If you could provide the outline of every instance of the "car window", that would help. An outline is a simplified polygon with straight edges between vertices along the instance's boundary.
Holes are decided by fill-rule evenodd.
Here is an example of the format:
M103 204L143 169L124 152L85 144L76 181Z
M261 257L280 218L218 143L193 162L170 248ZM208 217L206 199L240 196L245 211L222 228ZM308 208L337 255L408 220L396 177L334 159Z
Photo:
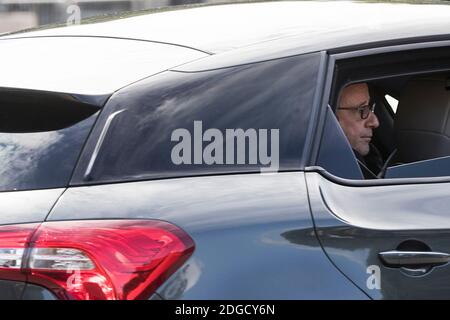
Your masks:
M330 103L337 126L325 125L323 133L320 148L316 164L337 176L352 179L405 178L450 176L450 128L449 124L450 106L450 61L448 57L450 47L414 50L407 53L401 52L347 59L337 63ZM346 165L335 163L333 159L343 159L342 154L337 155L336 145L340 146L340 152L352 157L353 161L346 160ZM364 177L355 176L354 159L362 172ZM340 140L346 140L346 144Z
M398 104L399 101L390 95L386 93L385 98L394 114L395 114L397 110Z
M301 56L217 70L191 73L177 72L167 72L138 83L119 92L111 98L94 131L93 138L89 142L82 160L84 164L75 175L74 182L84 183L87 178L94 182L153 178L236 172L253 172L287 170L297 170L303 168L302 155L317 81L319 54ZM99 140L102 133L104 138Z
M35 92L31 94L19 91L3 90L0 100L2 107L0 111L0 167L0 191L9 191L63 187L67 185L83 145L98 113L98 108L87 104L80 103L75 105L73 97L58 94L56 98L52 97L50 93L39 94Z

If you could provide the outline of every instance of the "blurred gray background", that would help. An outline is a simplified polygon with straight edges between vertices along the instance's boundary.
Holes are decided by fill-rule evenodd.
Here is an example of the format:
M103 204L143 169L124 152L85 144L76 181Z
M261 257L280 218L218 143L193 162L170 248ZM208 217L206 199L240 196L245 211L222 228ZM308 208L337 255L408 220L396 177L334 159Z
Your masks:
M80 15L82 19L105 14L110 14L118 12L132 11L150 9L169 6L186 4L220 2L216 0L76 0L0 0L0 34L49 24L60 23L66 23L73 12L73 5L78 6Z

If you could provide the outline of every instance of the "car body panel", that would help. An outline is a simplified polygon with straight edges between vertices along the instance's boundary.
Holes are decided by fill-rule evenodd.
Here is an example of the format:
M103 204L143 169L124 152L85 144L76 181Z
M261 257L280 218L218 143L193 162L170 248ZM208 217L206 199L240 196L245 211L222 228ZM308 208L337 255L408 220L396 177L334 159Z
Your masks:
M448 211L449 191L446 184L401 185L356 187L340 185L328 180L317 173L306 173L311 205L318 236L325 251L336 266L363 290L374 299L448 299L450 295L450 270L448 264L434 267L422 273L414 268L409 269L386 266L379 258L379 253L396 250L403 244L412 241L427 245L434 252L449 252L450 242L450 223ZM416 248L408 251L418 251ZM372 272L376 269L376 275Z
M449 211L450 205L449 191L446 183L438 183L374 186L359 186L343 185L329 182L326 178L319 178L321 196L328 208L343 221L351 222L352 226L364 228L382 230L391 230L446 229L450 229ZM376 203L376 206L368 205L368 201ZM352 201L348 201L351 197Z
M277 174L251 174L196 177L110 184L68 188L56 205L49 216L48 221L88 219L158 219L172 222L180 226L189 234L197 230L210 231L220 228L230 228L258 223L269 223L273 221L290 221L299 219L308 212L306 193L302 179L303 173L291 174L287 172ZM274 210L279 213L274 214Z
M58 188L56 189L33 190L25 191L0 192L0 225L36 222L40 222L44 221L50 210L64 191L64 188Z
M47 220L96 219L155 219L169 221L180 227L190 235L196 244L195 253L191 258L159 292L164 299L268 299L290 299L309 298L338 299L342 298L367 299L365 295L343 276L328 260L321 249L315 236L308 204L303 172L290 173L229 175L161 180L68 188Z
M369 298L332 265L322 250L315 236L309 220L299 219L294 222L277 222L222 229L211 232L199 232L193 234L197 245L193 256L168 280L157 291L163 299L181 299L186 300L209 299L213 300L228 299L262 299L285 300L300 299L333 299L368 300Z

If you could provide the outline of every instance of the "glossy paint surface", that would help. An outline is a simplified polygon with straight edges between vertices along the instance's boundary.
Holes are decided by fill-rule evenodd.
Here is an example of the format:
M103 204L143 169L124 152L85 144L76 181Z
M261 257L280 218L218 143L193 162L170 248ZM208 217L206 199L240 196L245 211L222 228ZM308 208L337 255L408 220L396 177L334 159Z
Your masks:
M316 173L307 173L308 189L316 228L319 239L326 253L338 268L373 299L450 299L450 269L449 264L433 267L395 268L385 265L379 258L378 253L395 250L410 251L427 251L448 253L450 246L450 229L449 208L450 190L447 184L443 183L416 185L404 185L355 187L339 185L327 180ZM421 249L424 245L428 249Z
M64 189L60 188L58 189L34 190L26 191L4 192L0 192L0 225L7 224L14 224L34 222L42 222L48 214L50 210L61 194L63 193Z
M157 219L171 222L185 230L193 239L196 245L194 255L158 292L165 299L297 299L301 298L336 299L350 298L357 299L368 299L365 295L350 282L330 263L316 240L309 210L303 172L290 173L231 175L152 181L69 188L52 211L48 220L86 219Z

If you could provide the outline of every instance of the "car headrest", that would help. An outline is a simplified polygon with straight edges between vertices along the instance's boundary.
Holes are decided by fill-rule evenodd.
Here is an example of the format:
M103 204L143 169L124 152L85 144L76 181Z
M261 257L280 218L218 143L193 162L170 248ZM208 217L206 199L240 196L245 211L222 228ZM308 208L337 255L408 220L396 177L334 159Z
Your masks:
M412 79L407 84L400 99L395 119L395 136L397 147L397 161L405 163L446 156L450 156L450 91L448 85L448 76L430 76Z

